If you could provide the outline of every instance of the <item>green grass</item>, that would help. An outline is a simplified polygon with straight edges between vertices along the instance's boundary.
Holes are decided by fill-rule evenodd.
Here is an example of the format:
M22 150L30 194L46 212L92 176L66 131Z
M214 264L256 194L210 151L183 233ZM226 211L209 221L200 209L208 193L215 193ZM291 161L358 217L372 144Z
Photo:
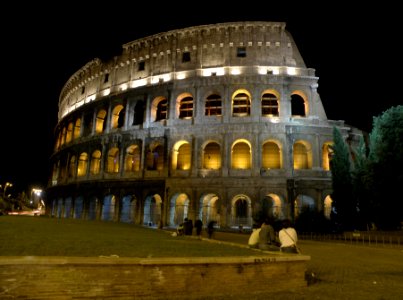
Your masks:
M174 238L168 231L147 228L137 225L115 222L89 221L73 219L62 219L45 217L17 216L0 216L0 256L81 256L88 257L117 255L121 257L202 257L225 256L240 256L263 255L263 253L239 247L222 244L205 242L194 238L183 236Z

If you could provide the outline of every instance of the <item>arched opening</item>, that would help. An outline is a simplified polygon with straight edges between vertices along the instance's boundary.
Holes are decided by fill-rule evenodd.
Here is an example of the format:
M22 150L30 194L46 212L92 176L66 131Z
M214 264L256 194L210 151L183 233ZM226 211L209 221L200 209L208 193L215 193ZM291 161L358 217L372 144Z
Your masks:
M206 169L210 169L217 170L221 168L221 149L219 144L215 142L210 142L204 147L203 154L203 168Z

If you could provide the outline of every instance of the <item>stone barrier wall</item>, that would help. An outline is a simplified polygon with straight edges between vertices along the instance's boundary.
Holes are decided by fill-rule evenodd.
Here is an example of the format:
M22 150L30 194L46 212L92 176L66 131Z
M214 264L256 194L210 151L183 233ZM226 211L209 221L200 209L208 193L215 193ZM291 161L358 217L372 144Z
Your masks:
M216 296L246 296L252 293L269 291L273 292L307 286L305 279L306 264L310 257L303 255L274 254L265 256L233 257L159 258L153 258L85 257L0 257L0 299L74 299L78 298L145 299L187 299Z

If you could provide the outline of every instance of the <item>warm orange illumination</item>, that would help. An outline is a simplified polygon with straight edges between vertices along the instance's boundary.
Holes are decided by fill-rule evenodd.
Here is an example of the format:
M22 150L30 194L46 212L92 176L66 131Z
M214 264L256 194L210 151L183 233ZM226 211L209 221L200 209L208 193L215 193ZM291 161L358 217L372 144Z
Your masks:
M245 142L239 142L233 146L232 151L232 168L235 169L250 169L251 165L251 159L250 146Z

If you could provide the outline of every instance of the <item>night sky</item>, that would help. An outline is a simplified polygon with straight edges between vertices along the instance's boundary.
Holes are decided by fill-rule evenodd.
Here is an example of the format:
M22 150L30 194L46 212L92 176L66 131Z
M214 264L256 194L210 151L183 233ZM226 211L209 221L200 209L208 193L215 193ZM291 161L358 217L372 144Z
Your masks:
M328 119L343 120L348 124L369 132L372 127L372 119L390 107L403 104L401 71L403 50L400 44L402 39L400 9L384 1L378 6L364 6L353 8L340 2L326 2L321 7L304 0L308 6L297 7L286 1L284 7L269 1L245 1L243 6L234 4L232 9L216 7L218 1L189 2L185 5L176 3L174 9L166 3L140 4L136 1L120 4L116 0L107 6L98 1L94 6L58 1L54 5L36 4L23 5L10 4L8 9L2 8L1 26L3 79L1 102L0 129L1 137L0 184L9 181L13 182L15 192L38 186L45 188L49 174L48 162L54 146L54 129L57 123L58 103L60 91L70 76L92 59L97 58L108 60L121 53L122 45L133 40L166 31L193 26L235 21L286 21L286 28L292 35L308 68L314 68L319 79L319 91Z

